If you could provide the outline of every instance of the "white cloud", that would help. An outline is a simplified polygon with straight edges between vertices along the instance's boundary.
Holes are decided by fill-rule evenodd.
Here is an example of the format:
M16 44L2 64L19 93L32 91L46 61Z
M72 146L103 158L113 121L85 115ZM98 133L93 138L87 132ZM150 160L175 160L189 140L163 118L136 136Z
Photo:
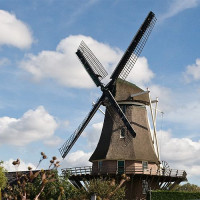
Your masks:
M37 168L33 165L35 164L30 163L26 163L22 160L20 160L20 165L18 167L13 165L12 162L15 160L11 158L12 159L7 160L9 161L4 161L3 165L6 170L10 172L13 171L27 171L29 166L33 169Z
M82 40L86 41L85 42L94 53L95 55L106 69L110 75L113 71L117 64L123 53L122 51L117 48L110 47L109 45L99 42L90 37L85 36L81 35L76 35L74 36L70 36L62 40L58 45L55 51L43 51L36 55L31 54L27 55L25 59L20 63L21 68L25 70L30 73L35 81L39 81L42 79L51 79L55 80L60 84L64 85L68 87L90 88L95 86L93 82L83 67L75 54L79 45ZM147 59L144 57L140 57L128 77L128 81L133 81L137 84L142 86L150 82L154 75L154 74L149 68ZM106 80L108 81L108 77Z
M148 83L150 82L153 77L154 79L154 74L150 69L148 65L148 62L146 58L144 57L139 57L135 65L128 76L127 80L131 82L133 82L137 85L141 87L143 87Z
M172 110L174 106L172 101L171 101L173 94L171 90L169 88L157 85L151 85L149 88L152 101L153 100L155 100L157 96L159 101L158 106L159 110L161 110L163 112L168 112Z
M21 118L17 119L16 118L4 117L0 118L0 143L3 144L10 144L14 145L21 146L25 145L31 142L40 140L47 139L53 136L54 132L57 127L57 124L53 117L45 110L43 106L39 106L36 110L28 110Z
M174 109L170 111L167 115L167 120L168 120L175 123L180 123L184 124L185 127L189 127L194 128L194 127L198 128L199 126L199 120L200 106L199 101L190 101L192 102L188 102L180 103L179 106L174 107ZM177 104L178 106L178 101Z
M63 141L60 137L56 136L51 137L50 139L46 139L44 142L44 144L52 147L56 147L61 144L63 143Z
M61 168L79 167L85 166L89 166L92 164L88 161L92 153L91 152L87 153L86 153L82 151L78 150L78 151L71 153L68 154L66 158L61 164Z
M166 122L170 122L177 125L183 124L186 129L191 130L199 127L199 120L200 106L198 98L199 98L199 93L192 91L187 90L187 93L185 93L185 90L183 91L172 90L169 88L157 85L152 85L148 88L150 89L150 94L153 101L157 96L159 101L158 104L158 110L164 112L164 121Z
M62 123L64 127L68 127L70 123L68 120L66 120Z
M26 56L26 58L20 64L21 67L28 72L33 76L34 80L39 81L46 78L56 80L60 84L64 85L68 87L72 87L89 88L94 87L94 84L75 54L79 45L83 39L89 47L107 70L109 71L113 69L116 65L118 61L122 54L120 50L116 48L111 48L109 45L101 43L93 39L93 38L81 35L76 35L74 36L70 36L62 40L58 45L55 51L43 51L36 55L30 54Z
M188 65L186 71L184 73L184 77L186 81L186 82L190 83L189 82L194 80L195 81L199 81L200 79L200 60L198 57L196 60L196 63L191 65Z
M164 21L164 20L174 16L183 11L187 9L188 9L192 8L197 7L200 2L199 0L173 0L169 7L168 11L160 16L159 17L159 21Z
M31 33L27 25L18 19L17 19L15 15L3 10L0 10L0 45L11 45L21 49L30 47L33 41Z
M200 150L200 141L194 141L188 138L178 138L172 137L171 132L171 131L167 130L169 131L158 131L158 140L160 144L161 150L161 160L165 160L166 161L170 164L170 168L175 169L183 170L187 170L188 176L191 177L196 175L200 175L198 170L200 165L200 156L199 158Z

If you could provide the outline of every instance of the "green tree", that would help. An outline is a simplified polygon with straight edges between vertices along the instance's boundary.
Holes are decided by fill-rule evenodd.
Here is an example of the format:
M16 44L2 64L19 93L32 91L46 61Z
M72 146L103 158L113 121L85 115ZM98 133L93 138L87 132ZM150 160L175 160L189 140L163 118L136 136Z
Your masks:
M180 191L191 192L200 192L200 187L194 184L187 183L182 185L178 185L172 190L176 191Z
M124 182L128 181L130 177L125 177L127 176L123 175L120 182L118 183L117 184L115 179L107 180L101 178L99 179L95 179L88 181L84 181L84 187L80 188L82 189L77 189L72 198L69 199L71 200L90 200L92 195L95 194L97 198L97 200L120 200L125 199L125 187L123 187Z
M7 179L5 174L5 170L3 166L2 167L3 161L0 161L0 189L4 189L5 188L7 183Z
M126 177L126 175L122 175L121 180L117 183L115 179L108 180L102 179L95 179L88 181L84 180L84 185L81 189L77 189L68 181L68 177L59 177L57 169L59 166L59 162L55 156L50 161L49 168L46 170L32 170L30 166L25 174L21 172L16 172L16 179L15 184L7 185L3 193L3 199L10 200L56 200L90 200L92 195L96 194L98 200L120 200L125 198L125 189L123 186L124 183L129 180L129 177ZM41 158L37 167L38 167L43 160L48 158L43 152L41 152ZM20 166L20 159L15 160L17 161L13 161L13 165Z
M75 189L69 182L67 178L60 177L57 170L51 170L49 171L44 171L39 174L33 181L28 183L26 188L27 194L27 195L30 199L34 199L38 196L39 199L46 200L57 200L55 199L64 200L70 198L71 195L72 197L73 192ZM40 183L43 182L43 184Z
M26 173L16 172L16 180L15 184L11 185L8 185L5 189L3 193L3 198L7 200L25 200L29 199L34 200L64 200L68 199L73 192L74 187L70 184L67 178L60 177L58 174L57 168L59 167L59 162L55 156L50 161L49 169L45 170L39 170L33 171L31 167L29 167L27 172ZM47 156L42 152L41 151L41 156L42 156L37 167L38 167L41 162L45 159L47 159ZM13 162L13 165L20 165L20 161L18 158L17 160Z

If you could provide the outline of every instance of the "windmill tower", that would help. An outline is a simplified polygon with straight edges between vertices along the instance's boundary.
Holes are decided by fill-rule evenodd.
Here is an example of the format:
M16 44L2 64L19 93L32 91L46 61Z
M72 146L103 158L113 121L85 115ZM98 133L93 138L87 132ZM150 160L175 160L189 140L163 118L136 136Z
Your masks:
M136 133L137 134L135 138L130 136L126 127L123 123L120 123L120 119L116 112L112 109L111 104L107 106L102 130L100 139L96 148L90 159L93 164L93 168L101 168L101 170L108 170L111 168L116 171L119 168L124 171L130 167L139 167L148 168L148 165L152 163L153 167L157 170L160 163L159 159L155 152L150 131L149 122L148 124L146 105L149 105L148 91L147 93L135 85L129 82L118 79L116 83L115 94L115 98L117 102L123 111ZM115 162L120 161L117 163Z
M158 174L160 167L160 163L158 153L154 147L153 141L151 135L148 118L147 117L147 111L146 107L152 103L149 97L149 91L144 91L132 83L118 79L116 83L115 93L114 96L117 102L125 114L131 125L137 134L135 138L131 137L123 123L120 123L120 119L116 112L112 109L111 105L106 107L104 122L100 138L96 148L90 159L92 163L92 174L101 174L118 175L125 174L130 176L131 180L126 183L127 193L126 197L129 199L135 199L138 197L144 197L146 192L144 187L159 188L159 181L154 177L155 182L151 180L153 174Z
M186 178L183 172L168 170L167 172L160 168L159 152L154 147L153 142L156 142L155 127L153 141L151 136L150 129L147 118L147 113L146 106L151 106L152 101L150 100L149 91L145 91L133 84L125 81L126 78L133 67L143 48L154 26L156 19L154 13L150 12L139 29L111 76L109 84L105 85L100 81L108 75L106 71L86 44L82 41L76 53L82 64L93 80L97 87L101 87L102 95L96 102L86 117L77 129L59 150L64 159L101 105L106 107L104 123L101 135L96 149L90 158L92 163L92 167L62 169L63 173L70 174L69 178L76 187L82 187L81 181L101 176L108 177L106 176L117 178L124 174L130 176L130 181L126 183L126 195L127 199L139 199L145 196L144 194L148 188L155 189L171 186L172 187ZM153 124L156 122L153 117Z

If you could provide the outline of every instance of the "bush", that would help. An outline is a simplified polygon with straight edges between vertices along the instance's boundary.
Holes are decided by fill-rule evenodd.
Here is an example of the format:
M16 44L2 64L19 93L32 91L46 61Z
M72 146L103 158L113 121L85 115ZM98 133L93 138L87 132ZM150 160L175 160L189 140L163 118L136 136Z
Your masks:
M74 195L70 200L90 200L92 195L95 194L97 198L95 199L100 200L120 200L125 199L125 187L122 186L125 182L129 180L129 177L123 176L123 174L120 183L116 183L116 181L115 179L111 179L109 180L101 178L97 179L93 179L89 181L84 181L84 187L80 189L77 189L75 194Z
M170 191L151 191L151 200L191 200L200 199L200 192L186 192ZM148 193L147 198L147 200L150 200L150 193Z

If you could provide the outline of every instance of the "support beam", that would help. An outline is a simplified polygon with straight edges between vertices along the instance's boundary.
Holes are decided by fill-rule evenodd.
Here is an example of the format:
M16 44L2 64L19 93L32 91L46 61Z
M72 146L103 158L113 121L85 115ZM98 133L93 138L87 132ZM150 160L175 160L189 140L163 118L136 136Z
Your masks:
M155 116L153 114L152 104L151 101L150 92L148 93L149 97L149 102L151 114L152 120L153 125L154 137L156 144L156 148L158 159L160 160L159 150L158 147L158 143L157 138L156 131L155 118L154 120ZM147 91L149 91L148 88Z

